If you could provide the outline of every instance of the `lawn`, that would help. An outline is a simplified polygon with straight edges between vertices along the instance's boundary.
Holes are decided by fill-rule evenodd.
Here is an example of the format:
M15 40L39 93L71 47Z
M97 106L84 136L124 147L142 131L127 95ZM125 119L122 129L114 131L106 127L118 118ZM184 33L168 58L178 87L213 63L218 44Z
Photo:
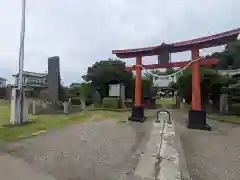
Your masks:
M215 120L223 121L227 122L231 122L235 123L240 124L240 116L230 115L213 114L209 114L208 117Z
M176 104L176 101L173 99L163 99L157 98L156 100L156 104L162 104L166 105L164 104L168 105L172 105Z
M33 133L36 133L40 131L44 131L53 128L60 128L65 126L69 124L85 122L89 120L102 120L109 119L119 121L127 120L130 114L130 112L121 112L107 111L99 110L80 112L75 113L68 115L33 115L29 114L30 123L22 125L12 126L9 125L10 113L10 109L9 105L5 104L0 104L0 140L6 141L13 140L19 137L23 136L27 136ZM146 117L155 116L155 111L157 110L147 110L146 109L145 113Z
M103 111L99 110L93 111L88 111L75 113L68 115L30 115L29 113L29 118L31 121L30 123L22 125L13 126L7 125L9 124L10 114L10 109L9 105L0 104L0 140L2 140L6 141L15 139L20 136L26 136L40 131L44 131L48 129L55 128L60 128L65 126L69 124L76 123L84 122L88 120L95 120L108 119L119 120L119 121L123 120L127 120L128 115L129 117L129 112L121 112Z
M9 106L5 104L0 104L0 125L5 124L7 124L9 122L10 118L10 106Z

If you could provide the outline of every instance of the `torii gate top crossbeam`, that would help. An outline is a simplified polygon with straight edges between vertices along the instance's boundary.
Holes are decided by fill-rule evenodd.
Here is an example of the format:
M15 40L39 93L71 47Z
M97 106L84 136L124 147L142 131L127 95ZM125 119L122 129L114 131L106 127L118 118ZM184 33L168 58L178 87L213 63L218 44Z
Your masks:
M117 50L113 50L112 53L121 58L130 58L138 56L149 56L158 55L164 52L174 53L179 52L186 51L190 50L194 48L200 49L217 46L223 45L228 43L229 42L236 40L240 32L240 28L229 31L228 31L210 36L200 38L191 40L174 43L168 44L162 43L161 45L157 46L143 48L133 49Z

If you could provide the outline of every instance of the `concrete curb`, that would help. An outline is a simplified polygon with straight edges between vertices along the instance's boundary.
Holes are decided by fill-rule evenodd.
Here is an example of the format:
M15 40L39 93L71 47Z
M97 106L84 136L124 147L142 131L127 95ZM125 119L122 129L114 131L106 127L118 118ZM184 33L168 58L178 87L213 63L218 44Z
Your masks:
M179 166L179 153L175 143L175 135L176 137L174 122L172 122L172 124L165 123L165 127L162 135L163 137L162 142L162 146L160 150L160 160L159 172L157 178L157 179L162 180L181 180L181 174Z
M153 121L151 128L151 132L150 132L148 141L147 141L145 146L142 150L142 156L141 156L136 168L134 174L136 177L140 177L142 179L149 179L154 180L154 167L156 160L155 156L156 154L156 145L157 145L156 141L159 142L159 138L158 134L156 137L154 130L154 123Z
M171 124L165 123L162 122L160 123L153 122L152 129L149 140L146 145L145 150L144 148L144 153L140 159L135 171L135 175L144 179L148 179L157 180L155 179L164 180L191 180L188 172L184 154L181 143L179 134L176 131L175 121ZM162 137L162 145L160 149L161 135ZM165 125L164 130L162 134L162 127ZM160 156L158 156L158 152L160 152Z
M173 121L174 125L174 129L176 134L175 137L175 145L179 153L179 170L181 174L181 180L191 180L191 178L189 174L186 161L184 151L182 146L181 137L180 139L180 134L175 124L175 121Z
M19 136L15 139L18 140L24 139L28 138L40 135L41 134L47 132L46 130L42 130L42 131L35 132L28 135L23 136Z

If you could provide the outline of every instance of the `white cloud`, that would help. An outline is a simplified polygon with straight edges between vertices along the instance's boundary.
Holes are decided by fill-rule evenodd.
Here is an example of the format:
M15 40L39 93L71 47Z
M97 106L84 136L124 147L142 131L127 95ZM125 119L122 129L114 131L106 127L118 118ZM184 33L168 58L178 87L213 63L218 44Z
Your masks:
M65 82L70 83L74 81L80 81L81 77L88 67L96 61L113 57L111 53L113 49L142 47L160 44L162 41L167 42L172 42L185 40L208 35L228 30L239 27L240 22L238 9L240 6L240 1L236 0L181 0L183 1L175 0L168 1L158 0L100 0L96 1L90 0L50 0L52 1L43 0L39 1L27 0L26 38L25 51L25 69L31 71L44 72L47 68L47 57L56 55L60 56L61 66L61 73ZM0 0L0 59L1 65L0 70L0 76L8 78L18 70L18 55L20 28L21 8L21 0ZM173 55L173 61L188 59L188 53L182 53ZM151 58L144 58L144 63L151 63L157 60L156 56ZM134 63L134 60L129 60L128 64Z

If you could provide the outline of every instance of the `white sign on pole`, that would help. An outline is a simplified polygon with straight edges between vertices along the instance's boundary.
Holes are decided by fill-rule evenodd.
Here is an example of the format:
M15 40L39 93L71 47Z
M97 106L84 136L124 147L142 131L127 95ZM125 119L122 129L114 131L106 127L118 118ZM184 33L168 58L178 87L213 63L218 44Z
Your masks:
M109 96L112 97L112 96L117 97L115 96L119 97L120 95L120 84L110 84L109 87Z

